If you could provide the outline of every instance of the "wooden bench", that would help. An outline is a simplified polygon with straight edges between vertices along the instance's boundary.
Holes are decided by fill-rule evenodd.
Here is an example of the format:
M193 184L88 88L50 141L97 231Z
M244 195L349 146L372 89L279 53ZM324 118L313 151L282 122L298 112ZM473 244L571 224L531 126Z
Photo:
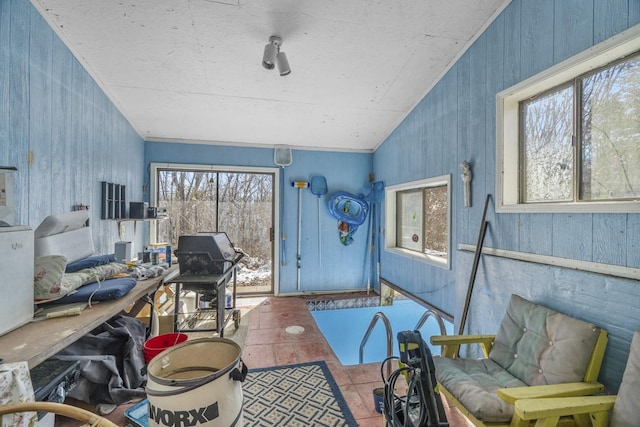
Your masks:
M599 427L634 427L638 425L640 418L640 408L638 404L638 396L640 396L640 331L636 331L632 339L628 360L617 396L595 396L569 397L541 399L522 399L516 403L514 422L519 422L519 420L532 421L537 419L536 427L549 427L556 426L563 417L571 417L577 425Z
M456 405L466 417L477 426L502 426L523 427L529 425L528 421L516 420L512 423L515 402L520 399L531 398L591 395L602 391L604 387L597 382L608 338L606 330L534 303L513 294L497 335L431 336L431 344L444 346L440 357L434 357L438 387L448 401ZM481 359L456 358L461 344L480 344L484 355Z

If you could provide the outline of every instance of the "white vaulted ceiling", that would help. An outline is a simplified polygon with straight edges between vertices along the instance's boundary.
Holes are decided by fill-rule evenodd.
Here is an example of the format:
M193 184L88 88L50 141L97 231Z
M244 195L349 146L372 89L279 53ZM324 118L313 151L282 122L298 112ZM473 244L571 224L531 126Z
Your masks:
M32 0L32 2L144 140L269 146L284 144L299 148L368 151L376 149L470 44L511 0L157 0ZM275 70L267 70L261 66L263 50L271 34L280 36L292 70L290 75L283 77Z

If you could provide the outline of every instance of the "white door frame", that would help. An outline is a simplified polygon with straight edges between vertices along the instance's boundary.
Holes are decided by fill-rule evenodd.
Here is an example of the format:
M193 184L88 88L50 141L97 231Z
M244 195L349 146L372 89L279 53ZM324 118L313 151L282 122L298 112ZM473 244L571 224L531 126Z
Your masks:
M159 169L190 170L205 172L225 172L254 173L273 174L274 178L273 185L273 219L272 270L273 292L276 297L279 293L279 267L280 263L279 256L280 252L279 247L280 226L279 222L280 214L279 210L280 206L280 178L281 168L277 167L251 167L243 166L213 165L151 162L150 165L150 206L157 206L157 174ZM153 244L156 238L156 225L154 221L150 221L150 238Z

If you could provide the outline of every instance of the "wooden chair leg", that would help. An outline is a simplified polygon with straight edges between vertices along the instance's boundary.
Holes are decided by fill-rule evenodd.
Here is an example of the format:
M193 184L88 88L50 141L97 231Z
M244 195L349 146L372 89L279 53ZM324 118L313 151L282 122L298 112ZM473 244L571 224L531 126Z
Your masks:
M589 414L577 414L573 416L576 427L592 427L591 418L590 420Z
M512 418L511 422L510 423L510 427L528 427L530 423L530 422L526 420L522 420L518 415L519 414L515 413Z
M556 427L559 421L560 417L558 416L551 416L553 417L543 418L545 419L540 419L536 422L535 427Z
M609 416L609 412L607 411L601 411L603 412L599 412L590 414L591 424L587 424L594 427L608 427L610 424Z

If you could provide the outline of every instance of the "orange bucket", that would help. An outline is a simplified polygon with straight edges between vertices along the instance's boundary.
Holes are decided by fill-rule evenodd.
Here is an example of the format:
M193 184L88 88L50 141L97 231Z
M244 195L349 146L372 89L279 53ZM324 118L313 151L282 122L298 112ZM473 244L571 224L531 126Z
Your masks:
M187 340L188 336L182 333L171 333L159 335L148 340L144 344L144 354L145 362L148 363L157 355L163 351Z

